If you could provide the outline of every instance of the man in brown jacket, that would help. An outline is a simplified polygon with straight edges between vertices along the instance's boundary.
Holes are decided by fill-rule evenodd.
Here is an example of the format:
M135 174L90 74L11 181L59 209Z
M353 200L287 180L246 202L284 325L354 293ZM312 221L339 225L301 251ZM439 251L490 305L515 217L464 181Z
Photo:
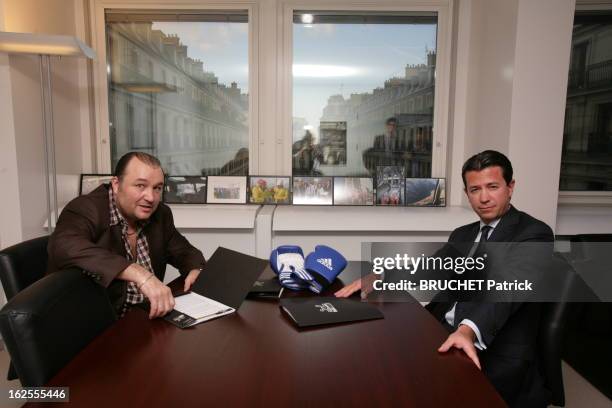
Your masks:
M62 211L55 230L50 238L48 249L49 256L48 273L74 267L80 268L108 290L110 299L119 315L123 315L130 307L148 299L150 303L149 318L163 316L174 308L174 299L170 289L163 282L167 262L176 267L185 278L184 291L189 290L205 263L202 253L190 244L175 228L170 208L161 202L164 178L159 160L151 155L139 152L130 152L123 156L117 164L111 184L100 186L89 194L74 199Z

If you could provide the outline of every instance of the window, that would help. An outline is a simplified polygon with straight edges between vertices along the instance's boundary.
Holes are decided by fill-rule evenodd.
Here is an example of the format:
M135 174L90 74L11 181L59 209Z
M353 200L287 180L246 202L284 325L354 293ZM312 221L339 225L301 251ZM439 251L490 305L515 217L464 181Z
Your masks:
M375 176L377 166L392 165L402 166L407 177L430 177L432 172L432 146L436 60L437 13L415 13L391 12L387 13L295 11L293 15L293 126L292 165L293 175L309 175Z
M574 20L563 140L560 185L560 191L612 191L612 12L587 12L577 11Z
M248 55L248 11L185 12L171 11L140 12L131 10L108 10L105 15L108 64L108 89L109 121L111 125L111 164L113 168L121 156L131 150L140 150L156 155L160 160L166 173L172 175L247 175L249 154ZM200 143L201 137L211 138L214 149ZM172 124L172 131L166 131L166 123ZM200 134L199 129L206 129L207 134ZM233 134L231 142L224 139Z
M109 172L120 156L130 149L131 142L158 156L168 174L248 174L248 167L259 174L305 174L317 172L328 175L362 176L372 174L376 165L391 163L404 166L406 175L444 177L446 173L452 24L449 0L426 2L411 0L379 3L382 10L341 0L321 6L341 11L298 12L305 7L292 2L280 2L277 8L269 8L260 1L238 0L219 10L212 10L224 4L186 0L193 7L178 10L165 3L158 9L139 10L137 0L120 3L96 0L94 46L106 56L95 64L96 108L97 167L100 172ZM128 128L126 103L143 103L134 107L132 123L146 129L145 123L152 123L152 139ZM390 117L395 119L397 142L388 142L386 122ZM340 67L341 71L327 77L307 71L313 68ZM313 13L312 28L296 22L297 15ZM415 150L417 129L425 129L419 151ZM307 129L312 136L312 147L302 142ZM329 30L327 38L312 36L318 30ZM187 130L190 138L199 138L199 128L202 142L184 139ZM354 40L344 47L342 43L352 36ZM151 114L153 120L139 118ZM184 118L190 119L189 127L185 126ZM312 148L315 154L308 155L307 150Z

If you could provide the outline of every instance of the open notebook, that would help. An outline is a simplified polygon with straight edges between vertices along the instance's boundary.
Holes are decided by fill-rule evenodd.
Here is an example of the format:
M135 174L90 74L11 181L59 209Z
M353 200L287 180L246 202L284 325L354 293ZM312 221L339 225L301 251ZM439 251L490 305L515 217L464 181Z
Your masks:
M181 328L187 327L232 313L238 309L255 282L269 262L264 260L224 248L219 246L210 258L194 284L191 292L175 297L175 309L163 317L165 320Z

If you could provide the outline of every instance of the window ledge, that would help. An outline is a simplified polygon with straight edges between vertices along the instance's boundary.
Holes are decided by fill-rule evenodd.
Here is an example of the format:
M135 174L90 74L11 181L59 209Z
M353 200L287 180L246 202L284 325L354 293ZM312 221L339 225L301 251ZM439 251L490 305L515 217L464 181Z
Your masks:
M609 234L612 230L612 207L594 206L559 205L557 212L556 235L573 235L578 234L601 233Z
M612 205L612 191L560 191L559 194L558 204L565 205L597 206L605 206Z
M472 210L464 207L452 206L439 208L393 207L309 206L278 206L274 214L273 231L277 232L300 231L375 231L412 232L420 231L425 232L449 232L462 225L476 221L477 217Z
M176 227L184 229L188 228L205 229L254 229L257 213L261 206L257 205L187 205L173 204L169 206L172 210Z

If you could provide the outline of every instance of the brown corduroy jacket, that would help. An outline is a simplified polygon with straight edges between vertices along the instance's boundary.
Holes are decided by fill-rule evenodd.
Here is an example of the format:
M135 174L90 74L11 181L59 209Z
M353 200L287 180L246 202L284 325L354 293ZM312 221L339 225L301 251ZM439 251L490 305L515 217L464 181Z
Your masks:
M89 194L74 199L65 207L60 216L56 228L50 238L48 248L48 267L47 274L75 267L81 269L98 283L106 287L112 304L118 312L126 299L127 282L114 278L131 264L127 259L120 225L110 226L110 219L108 185L102 185ZM176 267L183 276L191 270L202 268L205 262L202 252L194 247L175 228L170 208L161 202L157 209L151 216L143 231L147 238L153 271L157 278L163 281L167 263Z

